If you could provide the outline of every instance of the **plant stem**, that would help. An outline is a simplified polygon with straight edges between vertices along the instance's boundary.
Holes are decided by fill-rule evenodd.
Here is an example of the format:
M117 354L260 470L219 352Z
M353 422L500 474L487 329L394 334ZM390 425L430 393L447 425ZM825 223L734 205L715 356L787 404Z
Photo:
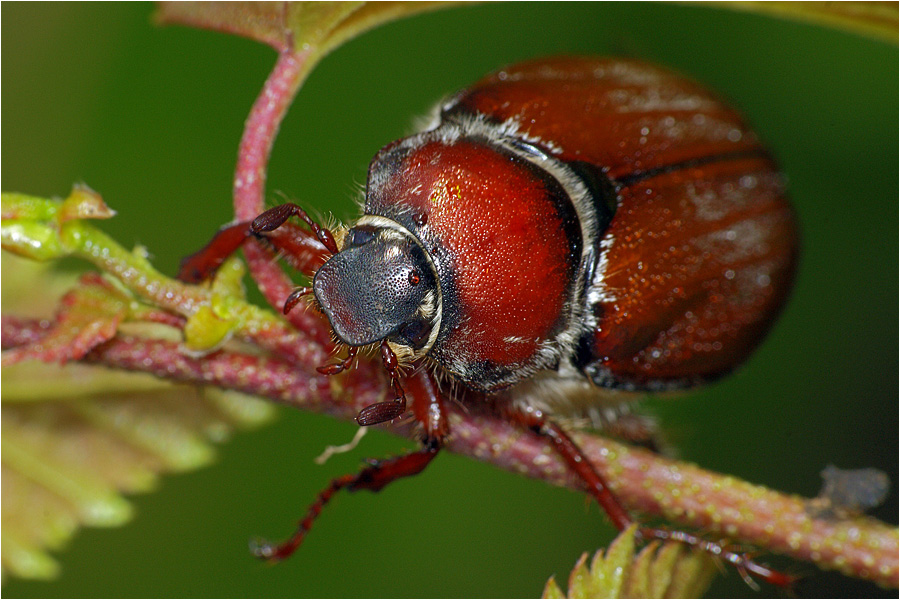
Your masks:
M629 509L761 548L891 587L898 586L898 529L869 518L817 518L807 507L808 500L798 496L788 495L629 446L589 433L572 435L609 482L614 492ZM356 368L336 379L300 372L293 361L223 350L199 359L183 355L173 342L119 335L88 353L84 361L121 369L153 373L171 379L201 383L261 396L287 405L350 420L363 408L385 398L387 383L375 361L359 360ZM560 486L582 489L556 454L537 436L514 427L497 417L451 408L451 435L446 449ZM4 317L2 324L2 344L5 349L38 340L45 328L40 322ZM416 430L410 423L386 428L414 439Z
M253 106L246 122L240 145L233 187L235 214L237 220L251 220L264 211L264 195L268 160L281 123L297 91L308 73L304 65L309 52L295 52L289 49L280 52L275 66Z
M287 112L295 95L312 67L308 62L311 50L297 51L288 49L280 52L275 67L267 79L248 116L240 144L233 188L236 221L250 221L265 210L265 188L268 160L281 123ZM267 252L256 243L248 243L243 248L250 272L269 304L273 306L280 306L295 287L278 265L273 262ZM287 317L292 324L320 344L331 347L331 333L323 322L304 311L292 311Z

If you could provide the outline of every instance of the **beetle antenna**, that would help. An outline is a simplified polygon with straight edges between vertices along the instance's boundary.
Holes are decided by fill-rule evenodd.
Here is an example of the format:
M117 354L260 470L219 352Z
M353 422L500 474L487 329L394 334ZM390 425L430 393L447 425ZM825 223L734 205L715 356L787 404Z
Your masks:
M272 231L283 225L291 216L297 216L309 226L319 241L333 254L338 253L338 248L332 233L329 229L322 227L311 218L299 205L292 203L279 205L266 211L253 220L250 227L252 233L262 233Z
M394 391L395 399L376 403L361 410L356 419L359 425L368 426L394 420L405 412L407 403L405 393L400 382L400 371L398 359L386 340L381 342L382 361L391 378L391 385Z

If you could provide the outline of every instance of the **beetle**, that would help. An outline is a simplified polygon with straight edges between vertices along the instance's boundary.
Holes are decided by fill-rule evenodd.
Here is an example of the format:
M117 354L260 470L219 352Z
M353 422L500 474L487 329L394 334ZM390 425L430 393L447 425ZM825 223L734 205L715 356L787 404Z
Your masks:
M493 411L547 439L588 488L620 530L632 520L555 417L582 416L604 426L636 394L684 389L723 377L742 363L766 334L787 298L796 266L797 228L777 165L738 114L702 87L664 69L633 60L557 56L503 68L442 102L421 132L386 145L369 166L363 215L351 227L333 232L319 225L297 204L278 205L251 222L226 227L208 247L182 264L182 279L204 279L225 256L251 237L285 249L274 233L295 215L308 225L331 255L314 273L311 287L297 289L285 302L286 313L308 295L328 320L337 342L349 349L346 358L319 371L336 375L350 366L360 348L379 347L395 398L365 407L357 419L361 426L387 422L407 413L406 389L412 389L412 414L422 427L422 449L370 465L357 474L337 479L320 495L288 543L257 547L257 555L275 560L292 554L324 505L339 489L378 491L393 480L420 472L437 454L449 432L444 401L450 392L469 406ZM719 554L743 568L778 583L780 575L713 543L679 532L643 527L643 537L676 538ZM403 366L431 366L404 378Z

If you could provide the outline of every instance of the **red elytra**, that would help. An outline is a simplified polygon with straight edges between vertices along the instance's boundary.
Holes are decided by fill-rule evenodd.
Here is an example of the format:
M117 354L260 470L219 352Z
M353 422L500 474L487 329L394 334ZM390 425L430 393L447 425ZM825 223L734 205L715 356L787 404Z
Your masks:
M286 254L303 254L293 264L310 264L309 247L280 228L293 215L305 220L332 256L314 271L312 287L299 289L286 301L286 311L310 293L349 352L348 358L321 370L333 375L349 367L358 347L379 344L396 398L365 408L357 419L363 426L391 420L407 411L406 387L412 399L412 415L422 426L422 449L334 480L311 507L294 536L286 544L258 548L259 556L281 559L294 551L326 502L341 488L378 490L395 479L420 472L437 453L449 431L443 397L434 377L453 380L459 399L475 409L493 411L547 439L621 529L632 520L575 443L552 419L553 415L597 417L637 392L685 388L722 376L739 365L764 336L784 302L792 280L796 255L796 226L775 164L740 117L703 88L658 67L619 59L553 58L521 64L496 72L444 102L425 131L385 146L370 164L364 215L334 239L294 204L278 206L248 224L227 227L206 248L183 264L182 278L202 279L247 238L262 240ZM644 538L678 539L709 551L775 584L791 580L719 545L681 532L643 527ZM401 383L400 363L434 365Z
M781 176L765 150L737 114L699 86L664 70L629 61L560 58L533 62L499 71L459 94L454 111L486 114L496 121L514 120L528 137L552 141L560 161L579 161L599 169L615 190L617 213L599 241L606 252L600 302L591 304L598 320L587 366L595 379L612 386L681 387L724 374L743 361L763 336L789 291L796 251L796 235L792 211L784 199Z

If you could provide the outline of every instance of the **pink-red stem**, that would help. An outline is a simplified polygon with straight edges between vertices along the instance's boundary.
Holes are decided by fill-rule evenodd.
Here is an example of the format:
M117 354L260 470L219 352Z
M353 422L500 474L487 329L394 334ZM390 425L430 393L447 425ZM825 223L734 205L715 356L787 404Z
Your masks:
M294 51L289 49L280 52L275 66L253 106L247 120L240 144L233 189L236 221L251 221L265 210L265 187L269 157L281 123L308 71L307 63L309 51ZM258 244L252 242L245 245L244 250L250 272L267 301L274 307L279 307L290 294L294 286L281 269ZM295 327L326 347L331 347L331 333L321 320L302 310L291 311L287 318Z
M896 528L866 517L850 519L820 518L807 508L808 499L781 493L587 433L571 436L609 483L611 489L630 511L661 517L674 523L813 563L889 587L898 587L898 536ZM198 382L266 397L297 408L328 414L347 420L354 419L361 409L385 398L389 386L377 360L358 361L355 368L333 379L302 371L291 361L223 351L198 359L182 355L174 342L119 336L89 352L84 361L111 367L153 373L169 379ZM550 483L580 490L583 486L545 440L497 417L464 412L450 403L451 433L444 448ZM40 340L48 324L4 316L1 328L3 349ZM392 429L398 433L413 438L418 434L409 423Z

